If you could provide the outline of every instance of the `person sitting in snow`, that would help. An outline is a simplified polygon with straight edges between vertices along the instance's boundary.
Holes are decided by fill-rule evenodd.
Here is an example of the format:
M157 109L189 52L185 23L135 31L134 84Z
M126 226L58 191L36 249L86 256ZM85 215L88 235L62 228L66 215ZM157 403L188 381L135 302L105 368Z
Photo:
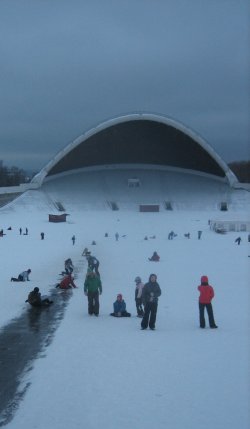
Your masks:
M144 285L142 282L140 277L138 275L135 279L136 286L135 289L135 298L137 314L138 317L143 317L144 313L143 307L142 304L142 292Z
M12 276L11 281L18 282L22 282L29 281L29 276L31 272L31 269L27 269L29 270L23 272L19 274L17 278L13 277Z
M198 287L199 293L200 291L199 302L199 312L200 324L200 328L205 328L205 319L204 314L205 308L206 308L208 315L209 322L210 328L217 328L217 327L214 320L213 310L211 302L214 296L214 290L212 286L208 284L208 277L206 276L202 276L201 279L201 283Z
M117 297L116 301L113 304L113 313L110 313L111 316L116 317L129 317L132 315L126 311L126 304L124 300L123 299L122 294L118 294Z
M160 256L158 255L156 251L154 251L152 257L147 259L149 259L149 261L159 261L160 260Z
M49 305L53 303L47 296L41 296L41 294L38 287L36 287L29 293L28 298L25 302L28 302L31 306L38 307L45 306Z
M56 288L64 289L68 289L74 287L72 288L77 288L76 284L74 282L74 276L72 274L68 274L63 278L61 282L56 285Z

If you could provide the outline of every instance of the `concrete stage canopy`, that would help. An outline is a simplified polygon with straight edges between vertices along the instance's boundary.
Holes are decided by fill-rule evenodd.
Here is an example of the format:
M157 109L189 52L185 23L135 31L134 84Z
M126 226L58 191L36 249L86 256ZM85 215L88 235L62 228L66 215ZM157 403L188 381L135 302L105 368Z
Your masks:
M173 119L160 115L148 113L133 113L110 119L89 130L65 147L33 178L32 182L41 185L46 178L51 178L56 175L92 167L128 165L150 165L188 171L212 176L222 180L233 186L237 181L236 177L227 165L208 143L200 136L187 127Z

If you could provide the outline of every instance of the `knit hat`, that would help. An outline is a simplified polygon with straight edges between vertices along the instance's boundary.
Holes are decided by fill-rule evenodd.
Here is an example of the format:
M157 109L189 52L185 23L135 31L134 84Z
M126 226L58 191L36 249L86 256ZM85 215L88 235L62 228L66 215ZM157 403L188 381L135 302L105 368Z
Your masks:
M34 290L34 292L39 292L39 288L37 287L35 287Z
M204 275L204 276L201 277L201 283L208 283L208 277Z
M122 299L122 294L118 294L117 297L118 298Z

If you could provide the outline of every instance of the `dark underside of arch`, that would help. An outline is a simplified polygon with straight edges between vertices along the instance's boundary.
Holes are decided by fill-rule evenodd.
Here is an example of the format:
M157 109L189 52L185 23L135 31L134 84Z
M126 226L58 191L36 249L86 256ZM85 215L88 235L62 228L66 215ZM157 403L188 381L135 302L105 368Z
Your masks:
M98 132L85 140L68 153L48 172L48 176L61 173L67 171L86 167L117 164L151 164L196 170L221 177L225 177L225 172L211 155L198 143L192 138L183 132L172 126L162 123L150 120L132 120L126 122L118 123Z

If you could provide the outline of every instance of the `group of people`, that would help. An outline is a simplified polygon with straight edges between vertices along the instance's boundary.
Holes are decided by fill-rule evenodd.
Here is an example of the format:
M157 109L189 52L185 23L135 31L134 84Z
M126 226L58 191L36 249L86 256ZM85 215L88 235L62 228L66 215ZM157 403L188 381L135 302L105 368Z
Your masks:
M137 315L141 319L141 330L149 328L154 331L155 327L158 305L158 299L161 295L161 289L157 280L157 274L150 274L148 282L144 284L140 276L135 277L135 302ZM85 251L84 255L86 258L88 265L87 271L84 283L84 292L88 299L88 314L91 315L99 316L99 297L102 293L102 284L99 269L99 260L88 251ZM210 328L215 329L217 328L214 318L212 303L214 296L214 289L209 283L207 276L203 275L198 289L200 294L199 299L199 316L200 328L204 329L206 325L205 318L205 310L207 311L209 324ZM71 259L69 257L65 262L65 275L61 281L55 286L61 289L78 288L74 282L73 271L74 267ZM35 307L49 305L53 303L47 296L42 296L37 286L29 294L26 302ZM127 310L125 301L121 293L118 293L115 301L113 304L113 312L109 314L114 317L130 317L131 315ZM10 281L24 282L29 280L31 268L19 274L17 278L12 277Z
M155 330L155 326L158 306L158 299L161 295L161 289L157 280L157 274L151 274L147 283L144 285L139 275L135 279L136 286L135 289L135 299L137 314L137 316L141 318L141 329L144 330L149 327L151 330ZM214 289L209 283L207 276L202 276L200 285L197 287L200 294L199 299L199 314L200 328L204 329L206 325L205 316L205 309L207 312L210 329L214 329L218 328L215 322L213 313L212 300L214 297ZM99 313L99 296L102 292L102 287L100 277L90 270L87 274L84 285L84 289L85 293L88 297L89 304L88 309L90 315L95 314L97 317ZM126 303L121 293L119 293L113 305L113 312L109 314L114 317L130 317L131 315L126 308Z

